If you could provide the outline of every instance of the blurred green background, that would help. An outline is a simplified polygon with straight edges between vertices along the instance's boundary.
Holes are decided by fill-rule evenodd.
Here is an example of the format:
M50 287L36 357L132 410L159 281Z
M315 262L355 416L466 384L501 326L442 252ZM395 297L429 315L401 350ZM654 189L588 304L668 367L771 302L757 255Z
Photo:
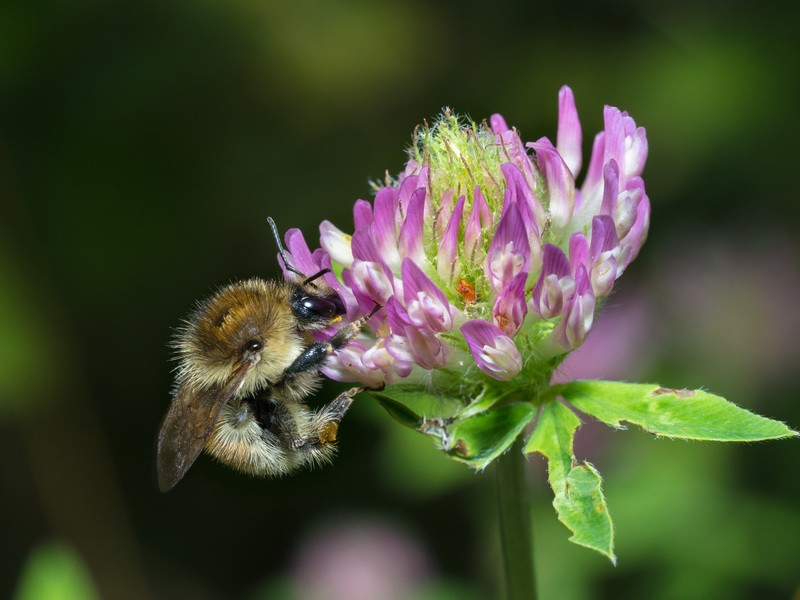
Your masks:
M350 230L352 201L371 197L368 180L401 170L413 127L447 105L478 120L500 111L528 140L555 135L558 88L572 86L582 121L586 156L606 103L628 110L647 131L651 151L644 177L653 208L650 240L623 279L586 347L566 369L567 375L629 378L676 387L704 387L756 412L800 426L800 346L797 165L800 161L798 5L772 2L517 3L334 2L208 2L9 0L0 14L0 597L57 598L429 599L495 598L498 561L491 474L476 475L438 455L424 438L401 429L367 398L357 402L344 424L335 466L281 480L249 480L202 457L172 494L161 495L153 484L154 439L170 397L171 367L166 341L193 301L235 278L277 275L275 249L265 222L271 214L282 229L301 227L311 242L322 218ZM617 530L618 566L567 542L568 531L556 521L542 461L531 460L530 486L535 518L539 584L543 598L789 598L800 593L800 446L792 441L729 446L656 440L635 430L618 432L588 422L578 434L576 452L599 467Z

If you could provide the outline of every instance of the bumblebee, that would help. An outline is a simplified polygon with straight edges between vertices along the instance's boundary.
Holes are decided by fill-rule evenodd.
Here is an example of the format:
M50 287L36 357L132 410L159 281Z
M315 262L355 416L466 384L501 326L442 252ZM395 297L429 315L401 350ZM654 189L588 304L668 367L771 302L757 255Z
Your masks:
M174 396L161 426L157 442L158 486L163 493L174 487L204 450L222 463L247 474L263 476L283 475L299 468L329 462L334 454L339 423L353 402L353 396L364 388L351 388L317 411L307 406L304 400L317 390L321 382L320 368L328 357L355 337L379 306L370 315L342 327L327 341L312 341L310 333L342 320L345 311L339 296L321 279L328 269L307 276L293 268L287 260L274 221L268 219L282 259L293 281L266 281L256 278L231 284L198 304L196 310L185 320L173 342L178 361Z

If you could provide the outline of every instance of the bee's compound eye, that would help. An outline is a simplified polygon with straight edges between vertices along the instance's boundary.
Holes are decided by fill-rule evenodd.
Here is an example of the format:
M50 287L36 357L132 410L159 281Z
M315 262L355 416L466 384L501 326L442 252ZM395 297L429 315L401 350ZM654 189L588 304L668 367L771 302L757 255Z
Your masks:
M307 297L302 300L302 305L306 312L314 313L327 318L331 318L344 312L341 303L338 299L332 299L317 297Z
M263 343L258 340L249 340L245 345L245 350L252 352L257 352L263 349Z

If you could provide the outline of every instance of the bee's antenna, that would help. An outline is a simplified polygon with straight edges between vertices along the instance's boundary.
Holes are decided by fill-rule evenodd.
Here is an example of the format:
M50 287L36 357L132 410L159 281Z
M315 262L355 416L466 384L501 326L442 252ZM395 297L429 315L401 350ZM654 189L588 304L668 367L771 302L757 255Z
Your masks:
M267 220L273 233L274 240L275 239L279 254L287 270L295 274L305 278L306 276L291 265L287 259L285 251L281 242L279 233L276 224L272 218L268 216Z

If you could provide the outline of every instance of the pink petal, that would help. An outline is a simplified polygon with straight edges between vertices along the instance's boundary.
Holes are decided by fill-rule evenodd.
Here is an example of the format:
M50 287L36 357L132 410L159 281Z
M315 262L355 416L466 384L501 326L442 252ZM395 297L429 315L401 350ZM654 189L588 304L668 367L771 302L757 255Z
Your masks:
M449 220L439 245L439 252L437 258L437 271L440 278L446 283L452 281L453 277L459 273L456 270L458 263L459 234L465 201L465 197L461 196L458 201Z
M465 258L468 262L472 262L475 257L475 251L481 245L482 239L482 231L492 226L493 222L491 212L479 186L476 186L473 195L473 199L472 210L465 229Z
M558 152L545 137L535 142L526 145L535 150L540 170L547 183L549 201L548 208L553 225L560 229L565 228L572 215L575 201L575 188L574 179L570 170Z
M397 244L397 214L399 203L397 188L384 187L377 193L374 202L373 222L370 229L373 242L382 259L392 268L400 265L400 256Z
M448 331L452 328L453 320L452 308L444 293L427 276L414 262L407 258L403 260L401 271L404 286L403 291L405 307L412 322L419 327L427 327L436 332L443 332Z
M483 372L497 380L506 381L514 378L522 370L522 358L513 340L495 325L482 320L476 319L465 323L460 329L475 360L477 365Z
M509 207L501 218L487 254L484 268L486 275L495 291L499 292L520 272L528 273L530 265L530 246L521 215L515 203L511 203Z
M509 128L505 120L501 115L497 113L490 116L490 127L494 133L499 134L509 130Z
M353 264L353 256L351 242L353 237L340 230L329 221L325 220L319 225L320 235L320 244L329 254L333 262L348 268Z
M493 321L505 334L512 337L517 334L527 314L527 306L525 292L526 273L521 273L514 277L511 281L497 297L492 308Z
M579 172L582 164L582 132L572 91L568 86L563 86L559 93L559 110L557 140L557 149L575 178Z
M401 227L399 238L399 245L402 257L408 257L418 264L424 264L426 261L423 244L424 208L426 193L425 188L418 188L413 194L408 204L406 218Z

